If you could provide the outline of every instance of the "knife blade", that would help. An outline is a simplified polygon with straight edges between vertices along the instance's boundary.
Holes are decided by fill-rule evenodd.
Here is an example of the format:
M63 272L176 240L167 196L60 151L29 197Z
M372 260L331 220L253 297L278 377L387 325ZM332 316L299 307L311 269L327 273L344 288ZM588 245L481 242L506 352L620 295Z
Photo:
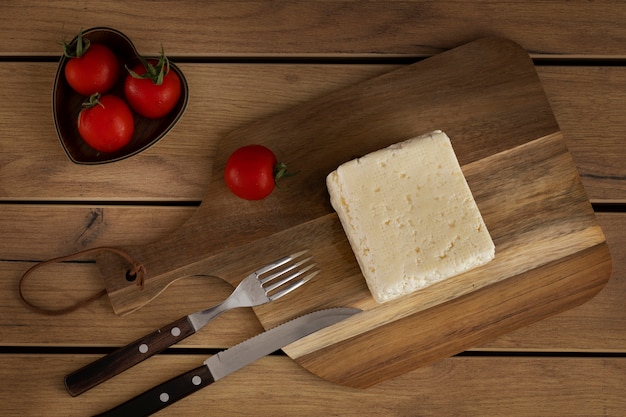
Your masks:
M358 308L331 308L310 313L294 319L255 336L235 346L209 357L201 366L173 378L145 392L106 412L93 416L95 417L148 416L223 378L249 364L319 330L339 322L360 312Z

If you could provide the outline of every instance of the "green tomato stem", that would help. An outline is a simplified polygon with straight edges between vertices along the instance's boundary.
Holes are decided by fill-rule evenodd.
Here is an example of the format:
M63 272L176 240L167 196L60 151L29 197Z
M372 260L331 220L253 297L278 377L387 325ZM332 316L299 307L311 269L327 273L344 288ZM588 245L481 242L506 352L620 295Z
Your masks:
M278 162L274 167L274 182L278 187L278 183L281 179L286 178L297 175L300 171L293 173L288 171L287 165L282 162Z
M169 73L170 69L169 61L164 52L163 45L161 49L161 54L156 64L152 65L148 60L141 56L137 57L146 70L144 74L140 75L126 66L126 69L133 78L142 79L151 79L155 85L161 85L165 76Z
M101 103L100 98L101 97L100 93L94 93L89 97L88 101L86 101L82 103L82 107L87 108L91 108L96 106L97 105L101 105L99 106L106 107Z
M83 38L83 34L82 27L77 36L76 43L73 48L71 44L66 43L68 42L63 41L64 52L64 56L68 58L78 58L82 56L88 49L90 45L90 41Z

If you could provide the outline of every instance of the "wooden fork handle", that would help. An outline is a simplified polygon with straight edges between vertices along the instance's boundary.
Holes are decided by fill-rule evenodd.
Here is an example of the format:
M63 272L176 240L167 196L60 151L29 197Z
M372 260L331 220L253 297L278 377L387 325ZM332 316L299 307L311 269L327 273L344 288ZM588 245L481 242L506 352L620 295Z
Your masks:
M65 385L68 392L73 396L79 395L150 357L155 354L160 352L191 335L196 333L189 320L187 315L117 350L89 364L65 377Z

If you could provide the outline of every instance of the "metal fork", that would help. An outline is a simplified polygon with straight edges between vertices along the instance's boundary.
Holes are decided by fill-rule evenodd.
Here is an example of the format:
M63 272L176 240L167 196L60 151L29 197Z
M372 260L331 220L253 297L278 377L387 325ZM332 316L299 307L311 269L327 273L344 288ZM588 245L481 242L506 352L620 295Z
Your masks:
M72 396L76 396L107 380L197 332L220 314L233 308L258 306L280 298L306 283L319 272L311 257L302 258L308 251L304 250L282 258L256 270L243 279L227 299L219 304L183 317L89 364L65 377L65 384L68 391Z
M294 263L290 263L308 252L302 251L277 260L259 269L249 275L238 285L230 296L221 303L214 306L187 316L195 331L200 329L213 319L222 313L233 308L258 306L280 298L304 284L320 271L311 271L316 265L311 263L300 269L296 269L311 261L311 256ZM310 271L309 275L301 276Z

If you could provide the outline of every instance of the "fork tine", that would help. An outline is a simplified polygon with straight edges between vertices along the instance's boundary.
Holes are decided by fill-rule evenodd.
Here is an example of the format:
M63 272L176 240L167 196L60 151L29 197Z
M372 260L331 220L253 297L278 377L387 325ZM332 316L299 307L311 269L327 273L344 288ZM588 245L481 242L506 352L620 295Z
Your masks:
M267 297L272 301L273 301L285 295L298 288L307 282L321 271L317 270L297 281L290 284L281 290Z
M254 272L258 275L260 275L279 267L305 254L309 250L304 250L293 254L292 254L277 260L272 263L258 269Z
M262 278L260 277L258 278L261 283L264 284L273 280L280 276L281 276L299 267L313 258L309 257L287 266L284 268L267 276ZM281 264L284 265L286 264Z
M306 267L296 271L273 282L266 287L264 287L266 293L268 293L275 289L292 280L300 276L310 270L316 266L315 264L311 264ZM284 275L282 274L274 274L277 275Z

